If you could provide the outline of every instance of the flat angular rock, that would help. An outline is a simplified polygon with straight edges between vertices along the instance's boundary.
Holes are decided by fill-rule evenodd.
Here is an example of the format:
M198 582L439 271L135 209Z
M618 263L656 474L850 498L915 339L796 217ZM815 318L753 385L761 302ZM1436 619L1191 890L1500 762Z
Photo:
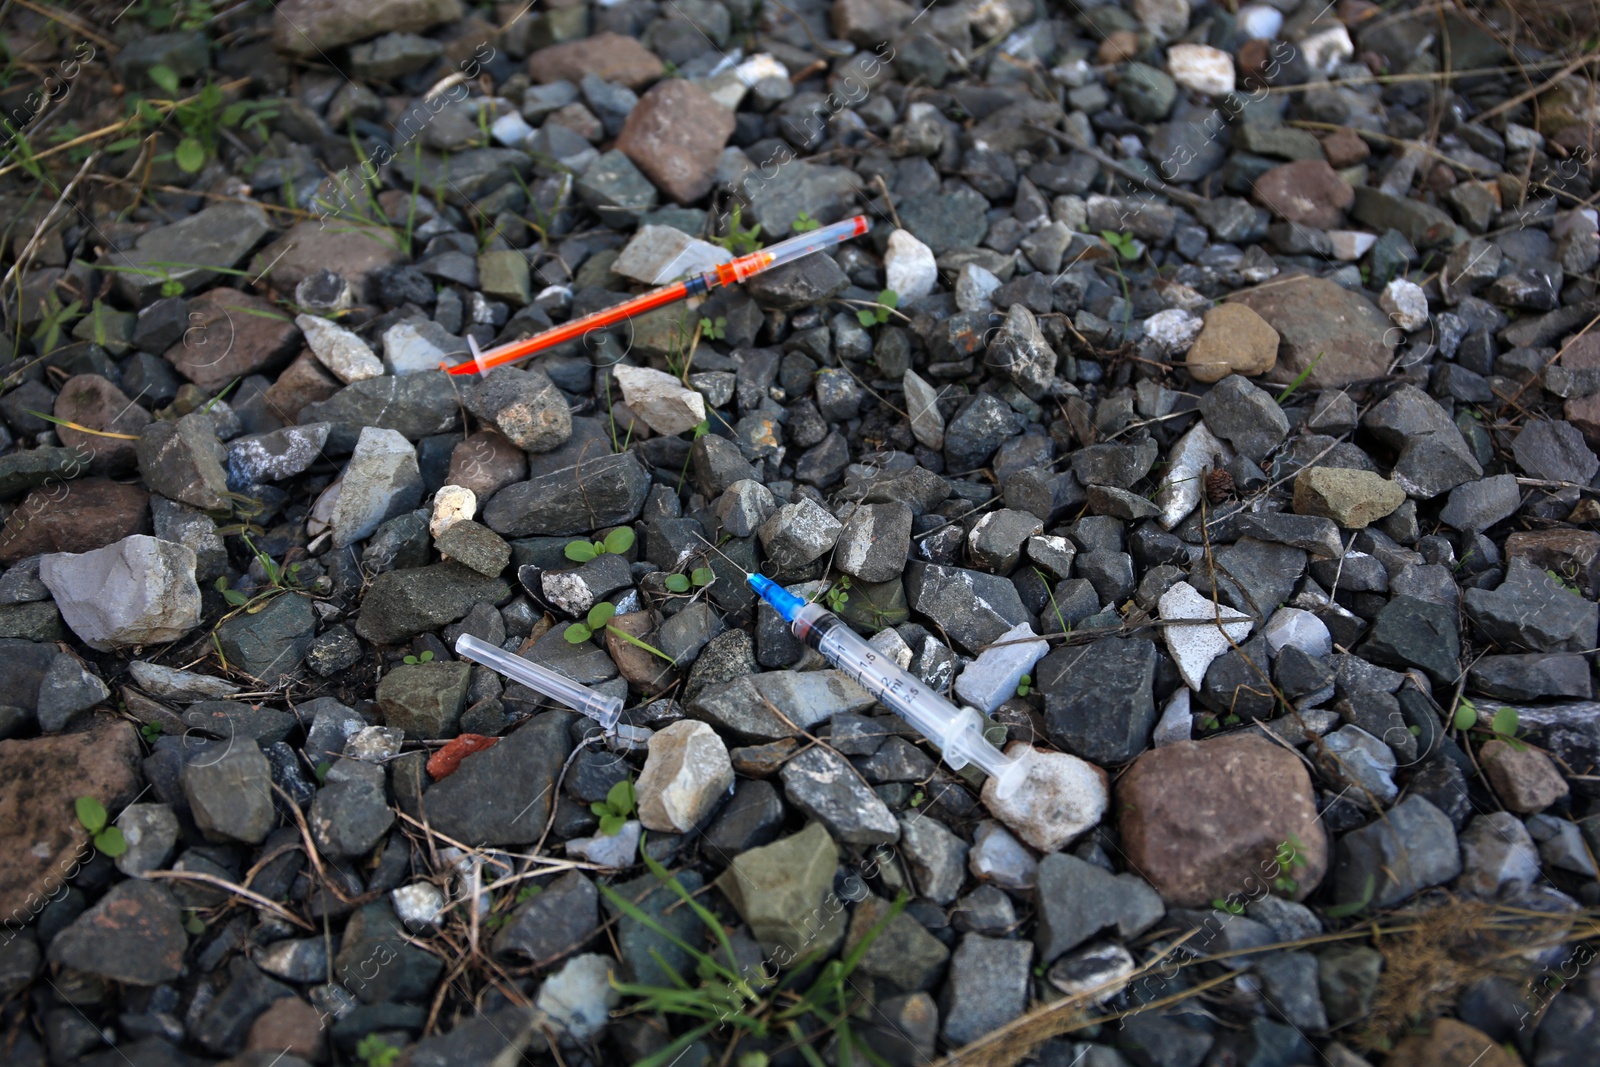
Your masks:
M217 203L175 223L150 230L139 238L133 248L116 254L114 263L131 270L118 272L113 278L121 295L135 307L144 307L155 298L168 278L181 284L185 292L195 292L218 277L218 269L235 268L272 228L263 208L250 202Z
M176 640L200 623L200 596L194 576L196 557L189 548L144 535L136 535L100 549L81 554L53 553L40 559L40 579L49 588L64 621L87 645L102 651L144 644L156 644Z
M1116 785L1119 828L1132 868L1143 873L1169 903L1199 908L1214 899L1260 893L1282 874L1296 879L1295 899L1304 899L1321 881L1328 868L1328 841L1317 814L1315 791L1303 765L1293 753L1250 734L1235 734L1206 741L1186 741L1158 748L1140 757ZM1297 841L1300 865L1294 872L1276 870L1275 850L1284 841Z
M639 819L646 829L667 833L687 833L704 820L733 784L734 774L724 743L711 727L702 722L682 721L658 730L649 742L649 755L636 787Z
M1261 460L1285 438L1289 428L1287 418L1272 396L1236 373L1223 379L1200 399L1199 408L1206 423L1213 433L1229 442L1238 453L1257 461Z
M703 197L710 189L722 150L735 127L734 113L717 102L697 84L681 78L663 81L644 93L628 116L615 147L629 157L669 198L684 206Z
M227 453L217 439L215 422L207 415L192 413L174 421L161 421L148 424L140 432L137 450L140 474L147 488L167 498L205 510L220 510L228 507L228 478L224 469Z
M1296 476L1294 487L1294 509L1297 514L1327 518L1348 529L1360 529L1391 514L1406 501L1406 490L1395 482L1369 471L1329 467L1305 467Z
M421 500L423 485L414 447L399 431L369 427L363 430L341 480L331 520L335 546L341 548L369 537L383 522L414 509Z
M364 340L351 331L319 316L301 314L294 320L304 336L307 345L319 361L343 383L378 377L384 373L383 363Z
M178 903L164 886L151 882L132 879L118 883L93 907L56 936L49 945L49 961L84 973L136 986L153 986L175 980L181 972L188 943Z
M1288 385L1316 361L1301 388L1316 390L1335 388L1384 376L1393 357L1393 345L1388 336L1389 321L1369 299L1322 278L1300 276L1230 296L1229 300L1254 309L1280 336L1276 365L1265 377L1275 384Z
M163 353L163 357L181 376L215 394L236 379L259 373L274 373L289 364L301 347L303 337L291 317L264 299L224 287L211 289L188 301L189 326L181 338Z
M564 536L589 533L601 528L625 524L638 517L650 485L650 476L632 452L612 455L603 453L580 463L510 485L494 495L482 509L482 522L503 537Z
M255 741L247 738L235 738L223 743L221 755L213 755L208 751L185 764L181 774L183 792L193 812L195 822L208 840L227 843L258 844L265 839L276 821L270 764Z
M786 796L790 803L828 828L831 835L848 843L864 845L893 843L900 835L899 825L883 802L845 759L823 748L810 748L787 762L780 773Z
M504 367L495 369L463 391L467 409L481 418L491 422L508 438L528 453L547 453L565 443L572 435L571 411L565 398L543 371Z
M457 771L425 792L421 801L431 825L458 840L483 845L526 845L538 839L548 818L555 780L573 745L568 730L575 716L563 711L545 712L501 739L495 746L465 757Z
M942 1033L951 1046L964 1045L1011 1021L1023 1012L1027 1005L1033 944L1024 940L998 940L967 933L952 955L941 1006L943 1018Z
M1594 649L1600 618L1600 606L1576 593L1543 569L1521 559L1513 559L1507 568L1505 580L1494 590L1468 589L1463 596L1463 605L1476 630L1508 651L1523 650L1538 652L1579 652Z
M703 272L730 261L733 255L724 248L693 237L671 226L643 225L635 234L612 265L612 272L648 285L664 285L685 275Z
M1020 767L1010 773L1021 776L1014 789L1003 798L994 779L986 780L981 796L987 809L1028 844L1045 852L1057 851L1102 820L1109 800L1107 775L1095 765L1066 753L1044 751L1022 742L1014 742L1006 747L1006 755L1022 761Z
M707 420L704 397L697 391L687 388L673 375L655 369L617 365L612 372L629 408L655 432L667 436L674 436L693 429Z
M610 32L602 32L589 37L540 49L529 56L529 73L539 85L562 81L577 83L587 74L637 90L662 77L666 71L660 60L633 38Z
M1108 636L1087 645L1058 648L1040 662L1035 673L1037 687L1046 697L1045 721L1053 741L1068 751L1099 764L1124 764L1147 748L1156 719L1153 690L1158 652L1151 641Z
M826 940L830 928L836 937L844 928L838 913L824 916L825 926L817 930L815 914L831 889L838 862L838 848L821 823L811 822L801 832L736 856L718 884L750 928L752 934L768 951L781 951L786 959L774 958L781 966L801 956L815 939Z
M1220 608L1186 582L1178 582L1161 596L1158 609L1162 621L1178 623L1163 628L1162 636L1187 685L1197 692L1204 687L1206 672L1213 660L1247 637L1254 624L1246 614L1224 607ZM1184 620L1214 620L1212 625L1183 625ZM1238 622L1215 623L1218 618L1242 620Z
M1028 618L1014 585L1007 579L982 572L913 561L905 568L906 597L912 610L934 621L965 651L974 654Z
M360 3L353 0L290 0L279 7L274 24L274 43L279 50L297 56L305 57L386 32L418 32L461 18L462 8L458 0L384 0L380 3Z
M1387 908L1403 902L1425 888L1446 883L1461 872L1461 859L1454 830L1448 817L1420 796L1410 796L1388 811L1385 817L1340 838L1334 870L1335 898L1338 902L1369 901L1369 908Z

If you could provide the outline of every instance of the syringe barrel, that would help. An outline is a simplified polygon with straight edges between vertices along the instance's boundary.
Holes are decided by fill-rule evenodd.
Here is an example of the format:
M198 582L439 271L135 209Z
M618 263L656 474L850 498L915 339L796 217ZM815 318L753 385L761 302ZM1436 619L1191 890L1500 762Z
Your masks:
M489 667L510 678L599 722L602 727L609 729L617 723L623 706L622 699L599 693L564 676L467 634L463 634L457 640L455 649L458 654Z
M817 604L808 604L797 612L791 627L798 638L817 649L826 660L859 684L909 724L939 745L949 766L958 769L973 759L971 739L964 734L974 731L977 743L992 748L982 737L983 717L973 709L959 708L899 666L858 635L842 619Z

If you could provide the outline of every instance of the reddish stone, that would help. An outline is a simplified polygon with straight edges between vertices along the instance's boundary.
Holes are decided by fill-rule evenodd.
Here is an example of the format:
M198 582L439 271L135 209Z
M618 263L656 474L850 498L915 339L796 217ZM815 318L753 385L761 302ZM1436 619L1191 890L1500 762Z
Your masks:
M391 230L365 226L341 216L327 221L306 220L296 224L281 238L257 254L252 261L252 274L258 274L270 266L269 280L277 290L290 294L301 280L325 268L344 278L349 283L357 303L366 303L366 283L369 275L382 268L406 262L407 258L399 247L399 240ZM399 224L404 225L406 215L402 213Z
M604 32L587 38L546 47L531 54L528 60L529 72L534 81L544 84L565 80L577 83L588 73L593 73L605 81L619 83L636 90L663 77L665 69L660 59L635 40L612 32Z
M304 350L262 395L264 400L272 414L287 425L296 424L302 409L308 405L326 400L339 391L341 384L329 374L309 350Z
M709 193L724 147L735 128L735 116L697 85L681 78L661 82L644 94L629 115L615 147L629 157L652 182L679 204L690 204Z
M1228 300L1248 305L1281 335L1277 363L1265 380L1286 385L1311 368L1303 386L1311 390L1337 388L1356 382L1385 377L1393 354L1389 320L1369 299L1325 279L1304 276L1276 277L1266 284L1231 296Z
M1369 157L1370 149L1366 142L1350 127L1343 127L1321 139L1321 143L1330 165L1337 169L1342 169L1359 164Z
M1328 866L1328 838L1319 820L1310 775L1297 755L1252 734L1236 734L1205 741L1180 742L1143 753L1117 784L1114 804L1129 868L1148 880L1170 904L1197 908L1219 898L1246 901L1274 891L1274 880L1289 876L1295 880L1294 900L1304 899L1321 881ZM1299 866L1281 870L1274 856L1286 841L1298 850Z
M1335 228L1342 222L1345 212L1354 202L1354 189L1324 160L1301 160L1280 165L1267 171L1255 182L1254 195L1257 202L1288 222L1323 229Z
M1248 87L1252 90L1258 86L1271 59L1271 49L1273 42L1263 39L1253 39L1242 44L1235 55L1240 80L1250 79L1251 83Z
M282 369L302 346L302 338L290 315L262 299L231 289L216 287L188 301L189 327L182 338L164 353L164 357L182 375L206 390L219 390L235 379L257 373L270 373Z
M527 475L527 455L504 435L493 429L485 429L473 433L452 449L447 483L472 490L480 502L486 501L505 486L525 480Z
M1600 533L1571 528L1512 532L1504 543L1507 562L1522 559L1542 570L1552 570L1577 586L1584 596L1593 599L1600 596Z
M426 769L430 777L435 781L442 780L455 772L464 758L475 753L493 747L500 739L496 737L474 734L462 734L451 740L432 755L427 762Z
M1139 52L1139 38L1137 33L1129 30L1118 30L1106 36L1097 50L1097 61L1103 65L1112 65L1133 59Z
M76 797L89 794L102 803L111 819L139 794L141 749L134 726L116 718L100 717L87 732L0 742L0 829L0 923L13 930L28 923L54 894L65 888L81 864L93 856L89 835L75 816Z
M109 545L130 535L151 533L147 493L136 485L126 485L99 478L89 478L69 483L49 483L32 491L7 518L0 534L0 564L9 565L30 556L50 552L86 552Z
M57 395L53 411L55 418L80 425L100 433L87 433L61 424L55 427L63 446L74 448L91 457L90 469L96 473L119 474L132 470L136 464L137 435L151 420L151 414L108 380L98 375L84 374L68 379ZM103 436L103 434L131 435L134 439Z
M1576 370L1581 369L1600 368L1600 333L1590 332L1573 339L1563 346L1559 361L1562 367Z
M246 1050L257 1050L287 1057L296 1057L314 1063L325 1061L326 1024L323 1016L309 1004L296 997L285 997L277 1000L251 1024Z
M1535 814L1568 795L1569 787L1548 755L1520 743L1515 746L1500 740L1493 740L1481 747L1479 760L1486 778L1508 811L1521 815Z
M1567 400L1563 407L1563 414L1566 420L1578 429L1592 448L1600 449L1600 393L1586 397Z
M1467 1024L1454 1019L1442 1017L1434 1020L1431 1032L1425 1035L1410 1035L1401 1040L1385 1059L1386 1067L1521 1067L1523 1061L1482 1032Z

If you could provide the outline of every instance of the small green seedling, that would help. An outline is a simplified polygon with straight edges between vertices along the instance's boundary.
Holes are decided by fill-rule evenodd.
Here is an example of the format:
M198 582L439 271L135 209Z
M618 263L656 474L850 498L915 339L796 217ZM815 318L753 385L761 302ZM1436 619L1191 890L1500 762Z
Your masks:
M695 568L689 575L678 573L668 575L664 583L668 590L675 593L686 593L692 588L702 588L710 584L714 579L714 573L710 567Z
M525 886L515 894L514 904L519 905L523 903L542 892L542 887L536 884Z
M830 609L836 613L842 612L849 599L850 580L848 576L841 576L825 595Z
M407 655L402 658L405 665L416 665L430 663L434 658L434 653L430 650L426 650L418 655Z
M587 614L585 621L572 624L565 632L565 639L571 644L579 644L589 640L601 629L607 627L610 619L615 615L616 609L614 605L608 602L602 602L593 606Z
M1280 843L1275 850L1275 861L1282 873L1274 880L1274 888L1287 896L1293 896L1298 890L1298 882L1294 874L1304 869L1305 865L1301 854L1302 843L1292 834L1288 840Z
M1517 751L1524 751L1527 747L1516 738L1520 725L1519 713L1514 707L1502 706L1496 710L1490 722L1490 728L1496 739L1505 742Z
M1473 701L1463 696L1457 706L1452 721L1454 728L1461 731L1468 731L1478 723L1479 713Z
M1020 697L1028 697L1033 690L1033 685L1031 675L1024 673L1019 681L1016 691L1016 695Z
M1242 915L1245 911L1245 906L1242 902L1228 898L1218 897L1211 902L1214 909L1235 915Z
M567 558L576 562L587 562L605 554L623 554L635 543L636 536L632 527L618 527L606 535L604 539L591 542L586 540L576 540L566 546L564 553Z
M792 223L791 228L796 233L808 232L818 229L821 225L820 221L811 218L807 212L801 211Z
M1551 579L1565 590L1570 593L1581 596L1582 595L1578 587L1564 575L1553 569L1546 569L1546 573Z
M191 936L199 936L205 932L206 926L204 921L197 912L190 911L185 913L183 921L183 927Z
M884 289L878 293L876 305L871 308L862 308L857 311L857 317L862 326L867 327L887 322L891 313L898 305L898 295L893 289Z
M319 784L324 783L332 765L330 761L323 761L318 763L314 769L314 774Z
M1139 257L1140 251L1136 240L1132 235L1103 229L1100 234L1107 244L1125 260L1133 261Z
M392 1067L398 1059L402 1050L390 1044L380 1034L370 1033L363 1037L356 1047L355 1054L367 1067Z
M609 836L614 836L621 832L626 822L634 813L636 806L636 796L632 779L625 779L614 784L609 790L605 802L592 802L590 810L600 818L600 833Z
M1362 894L1357 898L1342 904L1330 906L1323 909L1323 914L1330 918L1344 918L1356 915L1366 910L1375 895L1376 885L1375 875L1369 873L1366 878Z
M109 826L107 813L101 802L90 796L79 796L75 802L75 810L79 822L90 834L95 848L106 856L114 859L127 851L127 843L120 829L114 826Z
M920 807L922 803L927 799L924 790L918 789L912 795L909 799L908 803L910 807L915 808Z
M728 232L726 236L710 239L714 242L736 256L746 255L755 251L760 247L759 239L761 228L759 222L745 229L742 225L742 205L736 202L732 208L728 224Z
M142 725L140 729L141 738L148 744L153 745L163 732L162 728L159 723L150 722Z
M718 316L714 319L701 318L700 323L702 337L710 340L723 340L726 336L727 316Z

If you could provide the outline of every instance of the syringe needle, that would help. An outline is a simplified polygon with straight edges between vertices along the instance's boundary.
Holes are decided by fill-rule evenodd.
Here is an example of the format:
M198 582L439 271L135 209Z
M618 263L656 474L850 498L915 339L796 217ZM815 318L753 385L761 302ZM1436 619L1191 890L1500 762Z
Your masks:
M712 550L724 559L744 576L747 582L751 573L746 570L714 544L702 535L698 533L694 534Z

